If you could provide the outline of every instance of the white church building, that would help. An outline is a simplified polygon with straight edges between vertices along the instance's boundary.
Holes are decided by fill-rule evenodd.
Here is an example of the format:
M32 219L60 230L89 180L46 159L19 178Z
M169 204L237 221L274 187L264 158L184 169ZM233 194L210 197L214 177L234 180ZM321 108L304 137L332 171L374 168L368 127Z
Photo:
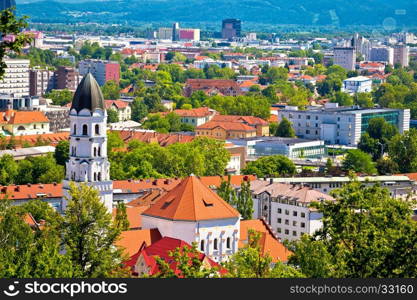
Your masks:
M70 153L69 160L66 165L66 174L63 183L64 197L63 206L64 210L66 206L66 197L69 198L69 182L84 183L90 186L94 186L99 192L102 201L110 213L112 211L113 201L113 183L110 179L110 164L107 157L107 135L106 131L107 119L107 114L102 93L99 85L91 74L87 74L80 83L75 93L70 111L70 128L71 130L69 139L70 145Z

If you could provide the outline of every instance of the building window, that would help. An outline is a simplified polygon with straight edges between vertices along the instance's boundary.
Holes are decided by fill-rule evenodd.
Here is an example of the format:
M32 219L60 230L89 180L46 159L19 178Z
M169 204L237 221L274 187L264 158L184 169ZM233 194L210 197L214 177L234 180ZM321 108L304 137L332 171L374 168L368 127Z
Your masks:
M213 246L214 250L218 250L218 240L216 237L213 242Z
M98 180L97 179L97 175L98 174L94 173L94 181Z
M305 218L305 213L302 212L301 215L302 218Z
M281 223L282 221L281 217L280 219L279 217L277 220L277 223Z
M98 172L98 181L101 181L101 172Z
M88 135L88 127L85 123L83 126L82 135Z
M295 231L293 231L293 236L297 236L297 232Z
M285 229L285 234L288 235L289 234L289 230L287 229Z
M101 147L98 147L98 155L100 158L101 154Z
M95 134L98 135L100 134L100 127L97 123L95 126Z
M288 215L289 215L289 210L285 210L285 214Z
M97 149L98 148L94 147L94 157L97 156Z
M282 213L282 209L280 208L278 208L277 211L277 213Z
M298 213L296 212L298 211L293 211L293 216L295 216L296 217Z
M293 226L297 226L297 221L293 221Z
M205 244L203 239L200 243L200 249L201 251L205 251Z
M305 223L303 222L301 222L301 228L305 228Z
M287 218L285 221L285 225L289 225L289 220Z
M281 228L278 227L277 230L278 233L281 233Z
M229 249L231 248L231 240L229 236L226 240L226 248Z

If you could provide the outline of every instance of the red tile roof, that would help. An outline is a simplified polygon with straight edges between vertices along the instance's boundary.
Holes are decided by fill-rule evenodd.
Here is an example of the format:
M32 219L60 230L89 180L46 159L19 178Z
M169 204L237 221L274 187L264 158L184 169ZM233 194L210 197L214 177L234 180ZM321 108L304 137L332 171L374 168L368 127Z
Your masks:
M211 121L220 122L238 122L247 124L251 126L261 125L266 126L268 126L268 122L267 122L261 118L253 116L248 116L228 115L217 115L213 117Z
M117 109L121 109L125 108L129 105L126 101L118 100L105 100L105 104L106 108L107 109L111 108L113 105L117 107Z
M9 110L4 112L0 112L0 123L5 124L12 124L14 125L19 124L42 123L49 123L49 120L42 111L19 111Z
M208 107L199 107L201 108L188 109L190 110L184 109L177 109L173 111L176 114L181 117L206 117L211 115L212 113L209 109Z
M33 145L34 144L40 139L43 141L47 142L51 145L56 145L60 141L68 140L69 134L69 132L60 132L56 133L52 133L33 135L21 135L23 136L14 137L17 143L21 143L26 142ZM8 140L12 137L8 136L7 135L6 140Z
M156 242L162 238L162 237L158 229L144 229L140 230L130 230L122 232L119 239L115 244L124 250L124 253L130 257L131 256L138 252L143 244L150 245Z
M150 206L138 206L134 207L127 205L126 210L127 218L129 222L129 228L130 230L134 229L138 229L142 226L141 221L141 214ZM117 212L117 208L113 208L112 214L114 218L115 217Z
M129 261L125 262L125 265L133 268L137 261L139 257L143 257L149 271L148 275L154 275L158 273L159 269L155 257L159 257L168 263L171 269L175 271L175 273L181 278L181 271L177 268L177 264L174 260L174 258L170 256L170 252L171 252L178 248L182 249L185 247L192 248L192 246L185 242L181 240L173 238L168 237L164 237L158 241L148 246L144 245L139 252L134 255ZM220 269L220 265L215 262L203 253L199 253L198 259L207 265L212 267L216 267Z
M194 176L190 176L182 181L181 183L162 197L153 205L142 214L149 216L173 220L178 220L195 221L217 219L237 218L241 215L236 210L222 199L214 192L202 183L201 180Z
M165 134L154 132L149 132L127 131L112 131L114 132L118 132L120 136L124 142L128 142L132 140L138 140L142 142L149 143L157 143L161 146L165 147L175 143L184 143L191 142L195 137L193 136L177 134Z
M218 88L234 88L238 89L239 85L234 80L218 79L188 79L186 82L186 86L190 86L193 89Z
M217 127L223 128L224 130L229 131L245 131L250 132L255 131L257 130L253 127L239 122L221 122L213 121L213 120L208 122L197 127L195 128L198 129L209 129L211 130Z
M257 219L259 220L244 220L240 222L240 236L239 247L242 248L247 244L248 240L249 230L253 230L261 234L259 242L263 255L267 255L267 254L271 257L273 262L287 262L289 257L292 253L279 241L275 234L267 223L263 220Z

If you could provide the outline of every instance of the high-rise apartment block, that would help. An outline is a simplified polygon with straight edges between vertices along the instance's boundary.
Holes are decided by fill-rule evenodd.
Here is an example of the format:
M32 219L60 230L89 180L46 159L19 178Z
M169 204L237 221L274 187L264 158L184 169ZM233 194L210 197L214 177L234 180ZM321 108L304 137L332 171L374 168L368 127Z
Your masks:
M407 67L409 64L409 47L406 45L397 45L395 46L394 47L394 52L393 54L394 56L393 60L394 64L398 63L403 67Z
M334 64L342 67L347 70L355 70L356 59L356 55L355 48L353 47L335 47L334 50Z
M54 89L55 85L55 79L54 72L50 70L42 69L31 69L29 72L30 89L29 87L30 96L42 96L48 92L50 90Z
M370 53L370 61L384 62L388 64L393 65L394 63L394 49L390 47L382 46L379 46L371 48Z
M29 67L30 61L25 59L3 59L7 66L5 73L2 80L0 80L0 94L10 94L16 97L22 97L29 96Z
M82 80L82 76L73 68L69 67L60 66L55 73L55 89L68 89L72 91L75 91L78 85L81 81Z
M120 78L120 65L117 63L108 61L92 59L87 59L79 62L79 71L80 75L84 76L90 72L94 77L100 86L103 86L106 82L111 80L119 82Z

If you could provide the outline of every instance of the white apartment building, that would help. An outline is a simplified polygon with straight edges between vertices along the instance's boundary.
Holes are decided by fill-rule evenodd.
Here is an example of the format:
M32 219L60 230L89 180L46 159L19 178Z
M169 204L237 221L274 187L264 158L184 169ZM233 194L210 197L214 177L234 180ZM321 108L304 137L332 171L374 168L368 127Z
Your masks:
M232 63L228 61L226 61L214 60L209 58L207 59L194 61L194 67L198 69L204 69L205 67L209 67L213 65L215 65L221 68L225 67L230 68L232 68Z
M409 130L410 116L410 109L387 109L383 108L367 109L362 109L358 106L344 107L338 107L337 103L330 103L323 107L313 108L306 110L300 110L296 107L287 106L286 108L278 111L278 119L280 120L284 117L290 121L296 133L297 137L307 139L315 140L317 139L322 140L327 144L335 144L351 146L356 146L360 140L361 134L367 130L370 119L380 117L384 118L387 122L397 127L400 133Z
M0 94L11 94L18 98L22 97L29 96L29 89L30 85L29 76L29 69L30 61L26 59L11 59L7 58L3 60L6 63L7 67L3 78L0 82Z
M302 234L312 234L322 227L322 214L309 207L312 202L330 200L334 199L330 196L310 188L296 185L277 183L270 181L255 180L251 182L251 187L254 203L254 211L253 218L264 218L281 240L296 240L300 238Z
M334 50L334 64L342 67L347 70L355 70L356 59L356 55L355 48L351 47L335 47Z
M385 62L391 65L395 64L394 63L394 49L390 47L383 46L379 46L377 47L372 47L370 51L370 61Z
M372 79L364 76L356 76L358 77L353 77L345 79L343 82L342 91L351 94L353 94L365 92L371 92L372 90Z

